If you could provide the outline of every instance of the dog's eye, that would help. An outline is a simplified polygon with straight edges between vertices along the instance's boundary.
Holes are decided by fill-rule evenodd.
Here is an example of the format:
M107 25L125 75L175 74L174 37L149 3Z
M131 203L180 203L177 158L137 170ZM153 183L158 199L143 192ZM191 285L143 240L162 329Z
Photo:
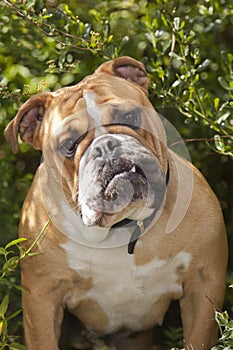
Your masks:
M122 123L134 128L134 127L138 127L140 123L140 111L136 109L128 112L123 115L122 119Z
M72 157L74 154L77 148L77 141L75 141L72 139L68 139L64 141L61 145L61 150L64 156L67 157Z
M59 147L59 148L61 152L65 157L69 158L73 157L75 153L80 142L84 139L87 134L87 133L88 132L84 133L79 136L72 135L74 136L67 139L63 142L61 144Z
M133 129L135 129L139 127L141 122L141 114L140 109L136 108L135 109L128 111L125 113L124 114L120 112L120 111L116 109L113 113L113 124L124 125L129 127Z

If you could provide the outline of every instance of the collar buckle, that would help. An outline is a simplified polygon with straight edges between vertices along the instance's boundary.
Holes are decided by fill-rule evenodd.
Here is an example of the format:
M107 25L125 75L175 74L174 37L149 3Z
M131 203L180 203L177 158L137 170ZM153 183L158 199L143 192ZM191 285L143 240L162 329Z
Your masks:
M137 223L138 228L139 226L140 234L143 234L145 230L144 221L145 220L139 220Z

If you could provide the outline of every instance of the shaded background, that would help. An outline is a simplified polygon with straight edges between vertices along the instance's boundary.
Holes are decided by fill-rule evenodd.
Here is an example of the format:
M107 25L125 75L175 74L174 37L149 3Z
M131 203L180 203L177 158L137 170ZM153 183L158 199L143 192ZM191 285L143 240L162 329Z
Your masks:
M203 173L218 197L223 210L229 239L230 257L228 276L228 284L232 284L233 198L233 146L233 117L232 113L233 101L233 53L232 49L233 35L233 6L230 0L188 1L189 0L171 1L162 0L156 1L79 1L6 1L1 1L0 26L0 217L0 244L4 246L9 241L16 238L21 206L41 157L40 153L33 150L29 145L21 144L19 155L13 155L3 136L3 131L8 122L13 118L19 108L30 96L43 91L53 91L61 87L77 83L85 76L92 73L98 65L109 59L124 55L132 56L144 63L151 79L150 92L150 99L155 108L173 124L185 141L193 162ZM11 301L9 308L15 311L20 305L20 297L18 292L9 284L0 284L0 301L6 293L10 295ZM17 317L10 327L12 335L21 334L21 318ZM232 293L228 288L225 307L231 315L233 302ZM19 283L18 270L10 278L12 283ZM173 339L177 336L169 334Z

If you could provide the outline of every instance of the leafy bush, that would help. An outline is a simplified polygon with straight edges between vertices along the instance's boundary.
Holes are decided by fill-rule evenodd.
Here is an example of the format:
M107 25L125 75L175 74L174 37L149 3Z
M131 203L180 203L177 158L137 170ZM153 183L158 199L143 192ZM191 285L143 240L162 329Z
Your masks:
M15 289L21 292L21 288L18 283L19 283L18 275L16 271L18 267L20 259L19 254L11 249L16 248L20 251L19 243L25 239L18 239L13 241L12 241L5 246L0 248L1 265L0 268L0 279L1 285L0 294L2 300L0 306L0 349L17 349L22 350L24 349L23 345L22 345L17 342L20 337L15 334L20 331L17 326L19 325L11 327L12 323L22 311L19 307L19 301L17 298L17 302L14 306L9 304L9 300L12 296ZM15 333L11 333L12 330Z
M227 311L221 313L220 312L216 312L216 321L218 322L220 330L221 336L219 340L219 345L218 345L212 349L215 350L228 349L232 349L233 347L233 320L229 319L229 315L228 314Z
M50 222L50 219L45 225L34 242L32 244L26 251L19 244L27 240L25 238L21 238L14 240L10 242L4 247L0 247L1 264L0 267L0 283L6 287L4 290L5 295L0 305L0 349L4 349L8 348L13 350L16 349L22 350L26 348L17 342L16 341L20 337L14 334L9 334L9 325L11 320L15 318L20 314L22 310L18 309L11 314L9 314L9 309L11 308L9 304L9 296L12 290L15 289L19 291L23 291L20 285L18 285L18 274L17 274L20 261L24 259L38 254L34 249L37 243L45 232ZM1 288L0 292L2 292Z
M151 79L150 98L156 109L173 123L185 141L196 166L201 169L214 189L222 206L229 235L230 254L232 257L233 237L233 198L232 169L233 119L232 115L233 99L232 41L233 25L233 6L230 0L193 1L189 0L159 0L155 2L144 0L131 0L87 1L80 3L70 0L65 2L53 0L41 1L1 0L0 34L0 131L2 136L5 125L16 113L20 105L28 98L35 93L54 90L64 86L74 84L93 71L98 65L106 60L125 55L133 56L144 63ZM20 153L16 158L11 152L3 137L0 137L0 179L0 189L1 193L0 206L1 219L0 242L3 246L1 256L15 263L19 260L13 255L6 255L8 250L7 243L15 238L20 214L20 209L36 168L39 164L41 155L26 144L20 144ZM14 334L13 338L6 337L2 342L17 342L17 335L21 333L19 317L15 313L20 307L19 294L15 293L14 285L18 285L19 279L13 270L10 276L11 285L5 281L0 286L2 327L1 336L10 334L5 326L11 324ZM231 298L227 303L229 317L233 303ZM231 322L223 313L223 318L227 324ZM9 320L10 315L17 316ZM233 276L230 268L229 277ZM19 305L15 310L12 305ZM19 247L17 242L14 247Z

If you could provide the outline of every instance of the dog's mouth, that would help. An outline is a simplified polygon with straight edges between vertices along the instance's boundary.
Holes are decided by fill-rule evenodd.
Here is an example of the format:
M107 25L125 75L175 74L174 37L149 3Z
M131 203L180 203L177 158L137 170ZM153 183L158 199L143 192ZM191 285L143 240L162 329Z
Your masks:
M88 177L88 166L86 169L86 181L81 183L86 186L81 187L82 191L79 191L79 200L83 222L88 226L110 227L112 225L112 221L119 217L125 216L131 210L133 204L137 202L137 207L141 201L147 203L148 199L149 185L147 177L143 168L132 160L122 157L108 159L101 163L98 168L91 168L92 176Z
M122 158L112 159L105 163L100 173L102 179L103 193L103 199L109 202L115 201L120 198L131 195L131 202L138 200L142 200L146 197L148 189L146 176L141 168L130 160Z
M80 163L78 201L83 223L88 226L110 227L117 222L127 218L133 220L139 216L144 215L144 211L156 210L160 207L164 197L166 188L164 172L156 158L151 152L131 139L126 138L124 146L122 139L120 145L100 155L94 151L108 146L106 142L101 142L106 141L106 137L98 144L91 147Z

